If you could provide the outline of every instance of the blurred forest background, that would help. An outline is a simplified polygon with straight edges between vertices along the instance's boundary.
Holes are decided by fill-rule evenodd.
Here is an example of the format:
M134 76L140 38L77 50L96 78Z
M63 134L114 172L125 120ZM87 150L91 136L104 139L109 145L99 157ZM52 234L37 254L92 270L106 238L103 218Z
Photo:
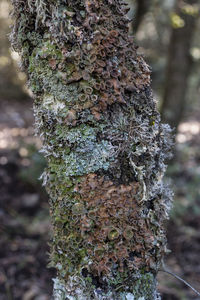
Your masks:
M200 286L200 160L200 10L200 0L127 0L130 8L129 15L131 20L129 33L134 35L140 51L152 68L152 87L164 122L169 123L174 128L175 140L175 155L168 168L166 181L171 182L175 195L174 206L171 213L171 219L167 225L168 247L171 251L166 258L165 262L169 269L182 277L192 284L198 290ZM53 269L45 267L48 263L48 242L51 237L50 223L48 211L48 198L38 179L45 165L45 160L39 151L41 144L39 139L34 136L32 104L31 94L25 86L26 76L19 68L19 56L11 50L8 38L11 23L10 12L11 6L8 0L0 0L0 199L0 300L46 300L51 299ZM193 292L170 275L159 272L159 290L164 300L177 300L198 299Z

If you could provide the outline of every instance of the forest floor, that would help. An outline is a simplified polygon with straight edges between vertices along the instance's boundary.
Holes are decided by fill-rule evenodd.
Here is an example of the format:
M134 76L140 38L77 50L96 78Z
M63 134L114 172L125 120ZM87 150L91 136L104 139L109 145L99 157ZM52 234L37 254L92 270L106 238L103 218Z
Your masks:
M0 100L0 220L0 300L51 300L52 286L51 278L55 276L55 270L45 267L48 263L48 245L51 229L48 211L48 198L38 179L45 165L44 159L38 151L41 142L33 134L33 116L31 108L32 104L30 100L19 102L8 102ZM200 286L200 189L199 185L200 179L200 154L199 150L200 144L200 114L196 112L191 114L180 126L177 137L176 154L175 158L168 170L168 177L171 181L175 194L175 201L167 231L168 241L168 247L171 251L165 261L166 267L186 280L198 290ZM162 300L189 300L200 299L192 291L176 279L165 273L160 272L158 277L159 281L158 289L162 295Z

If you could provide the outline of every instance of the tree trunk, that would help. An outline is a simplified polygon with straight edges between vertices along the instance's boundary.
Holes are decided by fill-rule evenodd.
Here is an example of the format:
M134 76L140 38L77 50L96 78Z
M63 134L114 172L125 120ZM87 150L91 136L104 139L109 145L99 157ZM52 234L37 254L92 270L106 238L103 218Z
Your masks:
M150 70L141 56L137 54L135 45L128 35L128 21L125 15L126 11L120 0L99 0L37 1L13 0L15 23L12 36L13 46L20 52L29 77L29 85L35 95L34 109L37 129L43 141L43 149L49 165L41 177L50 197L50 210L53 227L53 237L51 251L51 265L57 269L58 276L54 281L54 299L143 299L148 300L159 299L156 289L156 275L166 248L166 240L162 222L167 218L170 206L170 191L161 183L165 169L164 160L168 155L171 144L168 139L170 130L168 126L160 125L160 119L150 87Z
M164 97L161 111L162 117L162 121L168 123L176 129L181 121L185 106L186 106L186 99L188 83L191 68L192 64L192 60L190 54L191 45L197 19L195 6L192 11L188 10L188 8L192 9L192 4L199 2L196 0L192 1L188 0L183 3L179 0L177 0L176 5L176 15L174 15L175 19L178 15L180 23L176 23L176 18L174 25L172 29L170 41L168 61L167 66L166 85L164 93ZM172 25L173 23L173 17L172 19Z
M12 57L9 49L10 45L8 37L9 31L10 22L9 15L9 3L5 0L0 0L0 94L1 100L5 99L9 100L13 100L13 98L18 99L27 99L28 97L22 89L22 83L19 79L17 75L17 71Z
M142 22L144 17L149 10L151 6L152 2L152 0L137 0L137 7L135 16L132 22L132 24L133 32L135 33L137 32L139 27Z

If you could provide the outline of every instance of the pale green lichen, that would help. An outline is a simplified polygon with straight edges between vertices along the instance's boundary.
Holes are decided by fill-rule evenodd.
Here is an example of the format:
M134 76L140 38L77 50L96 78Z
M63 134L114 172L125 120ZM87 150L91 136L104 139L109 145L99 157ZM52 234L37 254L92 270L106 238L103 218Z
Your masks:
M47 109L51 111L56 115L59 113L62 113L63 110L67 110L66 109L65 103L60 101L57 99L55 99L53 95L49 94L44 94L44 95L42 99L42 105L44 109Z
M100 170L98 169L108 170L109 166L109 161L115 160L114 159L114 155L113 146L109 143L107 141L103 141L99 143L94 142L89 139L84 143L83 143L78 147L77 147L75 151L64 157L64 163L66 167L66 173L65 171L66 176L78 176L94 172Z
M141 275L139 281L134 284L133 282L133 288L132 292L110 291L106 293L102 292L100 289L94 289L91 295L85 282L81 282L78 276L70 277L69 279L67 287L60 279L56 278L54 280L54 299L57 300L93 300L91 299L98 300L161 300L160 296L155 290L155 280L151 274L147 274L145 275Z

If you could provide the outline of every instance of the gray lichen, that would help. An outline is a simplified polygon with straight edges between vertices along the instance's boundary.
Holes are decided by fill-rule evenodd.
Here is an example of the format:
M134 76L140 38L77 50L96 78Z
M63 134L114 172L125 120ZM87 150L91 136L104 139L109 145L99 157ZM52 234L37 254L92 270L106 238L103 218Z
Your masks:
M147 300L152 299L157 300L161 300L160 295L156 291L155 284L155 279L151 274L147 274L140 277L137 281L132 292L127 292L125 291L121 292L109 290L106 294L99 289L94 287L91 293L93 294L92 299L97 300ZM67 285L58 278L53 279L54 283L54 300L86 300L90 299L88 294L89 290L87 285L84 281L80 281L80 277L76 276L69 278Z

